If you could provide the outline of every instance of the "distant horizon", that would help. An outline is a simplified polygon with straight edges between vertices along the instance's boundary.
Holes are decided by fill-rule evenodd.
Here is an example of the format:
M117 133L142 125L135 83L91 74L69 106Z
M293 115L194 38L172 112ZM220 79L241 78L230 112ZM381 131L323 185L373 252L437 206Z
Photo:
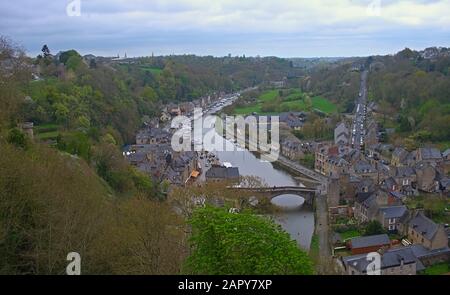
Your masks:
M286 59L341 59L362 58L366 58L372 56L381 56L394 55L403 50L408 48L414 51L419 52L424 50L428 48L450 48L450 46L442 46L437 45L433 46L429 46L422 48L412 48L406 46L394 52L373 54L353 56L289 56L267 55L258 55L236 54L231 54L231 57L237 57L256 58L258 57L263 58L267 58L272 57ZM138 55L134 56L129 54L126 52L119 52L115 54L96 54L92 52L88 51L83 52L75 48L71 48L60 50L53 50L50 45L46 44L48 46L53 55L70 50L74 50L78 52L81 56L92 55L96 57L112 58L117 57L118 53L120 58L124 57L125 53L127 54L127 58L144 58L151 57L152 54L148 55ZM186 56L209 57L219 58L228 57L229 54L221 55L200 54L196 53L174 53L170 54L153 54L154 58L155 57L182 56ZM32 54L24 47L25 52L28 57L34 58L43 52L39 51ZM14 41L14 39L8 36L7 37Z
M7 36L23 46L32 55L38 54L43 44L47 44L53 52L75 49L81 53L102 56L115 56L127 52L129 57L151 56L152 52L158 56L192 54L203 56L225 56L230 53L234 56L275 56L283 58L344 57L360 57L393 54L407 47L416 50L437 46L450 47L450 0L404 0L400 1L384 0L286 0L282 2L271 0L123 0L71 0L57 1L35 0L15 0L0 9L0 34Z

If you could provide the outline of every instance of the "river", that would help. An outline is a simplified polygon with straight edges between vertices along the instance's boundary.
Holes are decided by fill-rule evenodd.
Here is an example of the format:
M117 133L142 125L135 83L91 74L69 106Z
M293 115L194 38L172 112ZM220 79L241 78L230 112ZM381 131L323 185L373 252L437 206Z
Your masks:
M282 209L280 213L272 216L276 222L280 224L285 231L289 233L292 239L296 240L299 246L304 249L309 250L314 230L314 214L311 208L302 205L304 200L298 196L292 195L283 195L273 199L272 203ZM219 158L222 163L227 162L231 163L233 167L238 167L241 176L257 176L270 186L302 186L302 184L298 181L288 172L280 169L269 162L262 161L254 154L246 150L240 149L232 152L222 151L215 153Z
M311 208L303 206L304 199L295 195L282 195L273 199L272 203L280 208L279 213L272 215L273 219L290 235L293 240L297 241L298 245L305 250L309 250L314 230L314 213ZM233 167L238 167L241 176L254 176L258 177L269 186L304 186L290 174L291 173L274 166L271 162L262 161L253 153L238 147L235 144L228 141L227 144L235 146L235 151L213 151L222 163L226 162L230 163ZM206 110L206 114L213 114L218 112L224 107L231 104L237 97L230 97L230 98L219 106ZM215 136L217 139L222 140L222 138L216 131ZM212 129L204 128L203 133L204 135ZM210 150L206 146L205 150Z

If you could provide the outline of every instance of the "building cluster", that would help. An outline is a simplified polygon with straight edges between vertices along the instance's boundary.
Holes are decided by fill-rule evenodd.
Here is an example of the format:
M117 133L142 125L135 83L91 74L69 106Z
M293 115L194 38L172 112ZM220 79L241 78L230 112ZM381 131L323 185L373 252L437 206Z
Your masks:
M211 108L223 106L230 98L236 97L236 94L228 95L219 93L190 102L184 102L177 104L170 104L164 107L160 117L145 123L143 128L137 132L135 144L130 146L124 151L124 155L129 162L139 170L152 177L153 180L157 182L168 181L171 185L182 186L195 181L205 172L205 177L207 181L230 180L234 180L239 178L239 172L237 168L227 167L222 167L214 155L206 152L188 151L177 152L173 150L171 143L172 137L177 128L172 128L168 125L168 121L177 116L193 117L195 108L203 108L207 110ZM164 128L160 128L160 124L168 127Z
M385 218L393 224L399 225L407 239L403 240L404 245L397 245L390 240L388 235L384 234L364 237L359 237L351 239L348 245L353 255L341 258L342 265L346 274L353 275L364 275L373 270L373 255L367 255L374 252L379 254L379 270L382 275L414 275L428 267L440 263L447 263L450 259L450 249L448 246L448 232L443 225L438 225L428 218L421 212L410 214L406 210L396 209L391 218L387 215Z
M174 152L171 146L171 141L172 135L170 132L152 125L148 125L137 133L136 138L136 144L129 146L126 152L124 153L128 161L139 170L152 177L154 181L161 182L165 180L174 185L184 185L197 177L201 173L198 161L198 154L192 151Z
M353 148L349 140L349 131L344 124L339 124L335 131L335 144L321 144L317 146L315 154L315 171L329 177L328 191L330 207L334 207L344 203L355 203L359 193L372 194L393 194L401 200L424 193L432 193L450 196L450 178L448 174L450 170L450 150L442 152L435 148L422 148L409 152L406 149L376 142L368 146L365 151Z
M160 116L160 122L168 122L174 117L184 115L182 116L193 117L195 108L200 108L205 109L215 104L221 105L222 101L231 97L222 92L219 93L214 93L210 95L191 101L177 103L171 103L163 107Z
M317 146L314 170L328 177L328 200L331 220L343 215L353 217L360 225L376 219L388 233L405 237L403 247L393 247L387 236L379 236L359 238L351 241L349 246L353 255L342 260L343 266L348 274L364 274L369 263L366 253L381 252L382 274L413 274L432 264L449 260L448 236L449 232L448 225L438 224L429 219L419 210L410 211L405 205L410 198L425 193L437 194L450 197L449 177L450 165L450 150L442 152L435 148L419 148L413 151L408 151L404 148L379 143L377 139L379 135L375 126L373 133L375 140L366 142L366 150L356 149L351 145L351 134L344 122L335 128L335 142Z

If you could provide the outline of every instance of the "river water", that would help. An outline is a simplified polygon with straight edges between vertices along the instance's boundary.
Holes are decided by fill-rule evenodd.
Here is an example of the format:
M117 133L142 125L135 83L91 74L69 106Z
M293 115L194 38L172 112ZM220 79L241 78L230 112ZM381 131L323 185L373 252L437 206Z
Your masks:
M273 198L272 203L281 208L280 212L272 216L276 222L280 224L285 231L289 233L292 239L296 240L299 246L304 249L309 250L314 230L314 214L311 208L303 206L304 199L295 195L284 195ZM271 163L262 161L254 154L246 150L239 149L232 152L227 151L221 152L215 152L222 163L227 162L231 163L233 167L238 167L241 176L257 176L270 186L302 186L302 184L298 181L289 173L276 167Z
M260 160L255 154L239 147L227 140L225 144L235 146L234 151L215 151L206 147L205 149L211 151L218 156L219 160L223 163L228 162L234 167L238 167L241 176L255 176L260 178L263 182L269 186L302 186L304 185L294 178L295 177L286 171L274 166L272 163ZM311 208L303 206L304 199L299 196L293 195L282 195L273 199L272 203L280 208L279 212L272 216L275 222L281 225L284 230L290 235L293 240L297 241L298 245L305 250L309 250L314 230L314 214ZM224 106L209 110L207 114L212 114L218 112L221 108L232 103L232 100L227 102ZM214 128L203 128L203 135L209 132ZM222 140L222 137L216 132L214 136L217 140Z

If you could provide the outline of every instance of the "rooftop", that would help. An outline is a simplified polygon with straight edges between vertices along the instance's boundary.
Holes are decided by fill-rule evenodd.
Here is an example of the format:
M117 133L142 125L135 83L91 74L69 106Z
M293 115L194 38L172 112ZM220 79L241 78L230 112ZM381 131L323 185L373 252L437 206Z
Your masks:
M387 234L382 234L380 235L369 236L363 237L358 237L351 239L351 242L352 248L362 248L374 246L385 245L390 245L390 240Z
M378 209L380 210L380 214L382 214L384 218L401 218L407 211L407 210L406 206L392 206L390 207L385 207Z
M206 173L206 178L225 179L232 179L239 178L239 169L236 167L211 167Z
M420 233L429 240L431 240L434 236L438 229L438 225L431 220L425 216L424 216L422 212L419 212L410 222L409 224L415 231Z

